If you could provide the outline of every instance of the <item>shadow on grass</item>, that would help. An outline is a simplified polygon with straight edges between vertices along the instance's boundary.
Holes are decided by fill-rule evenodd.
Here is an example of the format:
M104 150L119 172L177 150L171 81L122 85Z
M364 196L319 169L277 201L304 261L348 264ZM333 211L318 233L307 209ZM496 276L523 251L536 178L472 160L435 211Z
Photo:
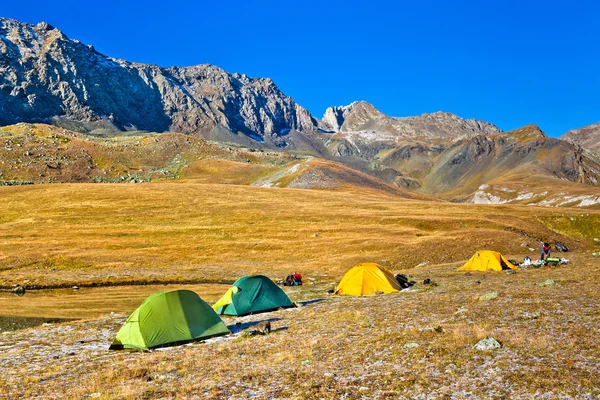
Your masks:
M271 318L263 320L246 322L242 323L238 323L231 325L228 326L228 329L234 334L236 334L245 330L253 327L263 322L272 322L279 321L282 319L280 318ZM284 329L284 328L280 328L276 329L279 330ZM273 330L272 332L274 332L277 330ZM288 328L286 327L285 327L286 330Z
M304 306L320 302L326 300L325 298L318 298L320 299L316 299L310 300L297 302L299 305Z

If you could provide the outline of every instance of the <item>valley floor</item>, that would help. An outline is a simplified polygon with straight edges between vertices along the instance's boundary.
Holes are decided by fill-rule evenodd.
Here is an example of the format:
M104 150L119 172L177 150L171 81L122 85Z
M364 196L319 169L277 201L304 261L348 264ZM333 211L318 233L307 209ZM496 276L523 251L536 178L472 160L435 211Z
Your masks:
M178 183L133 185L48 185L1 188L0 223L0 284L7 289L14 284L34 285L199 280L231 280L245 274L262 273L278 280L296 269L305 276L306 285L285 290L301 307L240 318L224 318L234 335L152 352L108 352L108 346L129 313L152 291L164 290L164 285L28 292L20 298L0 292L1 315L69 319L0 333L0 398L269 398L273 399L438 398L600 398L600 340L596 332L600 323L600 264L596 255L600 212L566 208L558 210L516 206L471 205L407 200L374 192L317 191ZM508 258L536 257L539 240L560 240L571 247L568 266L495 273L466 274L455 269L476 251L484 248L502 251ZM364 261L376 261L418 283L397 294L353 298L326 294L352 265ZM224 292L224 284L174 285L168 287L191 288L211 304ZM275 331L265 336L246 337L242 331L263 320L270 320ZM487 335L496 338L504 347L486 352L472 347ZM431 278L438 285L423 285L424 278ZM481 300L489 292L497 292L496 298Z

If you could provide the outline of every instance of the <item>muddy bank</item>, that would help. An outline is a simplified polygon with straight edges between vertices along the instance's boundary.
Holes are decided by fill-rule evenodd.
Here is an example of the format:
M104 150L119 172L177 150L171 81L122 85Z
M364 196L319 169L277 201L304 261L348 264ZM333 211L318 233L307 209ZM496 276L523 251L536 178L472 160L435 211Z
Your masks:
M51 285L22 285L27 291L36 290L45 290L66 289L75 287L80 288L94 288L107 287L130 286L172 285L185 285L208 284L224 284L229 285L234 283L234 280L220 280L198 279L196 280L169 280L133 281L96 282L78 283L75 282ZM0 285L0 290L5 291L12 291L15 286L13 285Z
M39 326L48 323L54 323L69 322L77 320L73 318L53 318L33 317L11 316L0 316L0 331L12 331Z

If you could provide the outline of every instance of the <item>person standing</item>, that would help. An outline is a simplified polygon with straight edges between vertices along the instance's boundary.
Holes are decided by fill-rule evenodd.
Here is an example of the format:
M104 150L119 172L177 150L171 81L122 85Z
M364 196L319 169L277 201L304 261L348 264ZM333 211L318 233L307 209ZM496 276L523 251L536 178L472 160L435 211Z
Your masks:
M549 243L543 242L540 249L540 257L542 261L543 261L550 256L551 251L551 247Z

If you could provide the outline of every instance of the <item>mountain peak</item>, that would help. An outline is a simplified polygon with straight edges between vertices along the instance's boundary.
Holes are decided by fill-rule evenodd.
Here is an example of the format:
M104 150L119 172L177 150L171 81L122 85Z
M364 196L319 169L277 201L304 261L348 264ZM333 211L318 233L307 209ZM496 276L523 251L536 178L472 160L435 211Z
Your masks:
M569 131L563 135L560 139L565 140L572 143L589 149L596 150L600 150L600 122L577 129L574 129Z
M541 139L548 138L544 131L541 130L536 124L530 124L507 132L507 135L521 139L535 139L533 138Z
M341 130L346 118L354 108L356 106L361 103L366 103L362 101L355 101L350 104L345 106L332 106L327 108L322 119L322 123L323 122L326 129L335 131L337 132Z

